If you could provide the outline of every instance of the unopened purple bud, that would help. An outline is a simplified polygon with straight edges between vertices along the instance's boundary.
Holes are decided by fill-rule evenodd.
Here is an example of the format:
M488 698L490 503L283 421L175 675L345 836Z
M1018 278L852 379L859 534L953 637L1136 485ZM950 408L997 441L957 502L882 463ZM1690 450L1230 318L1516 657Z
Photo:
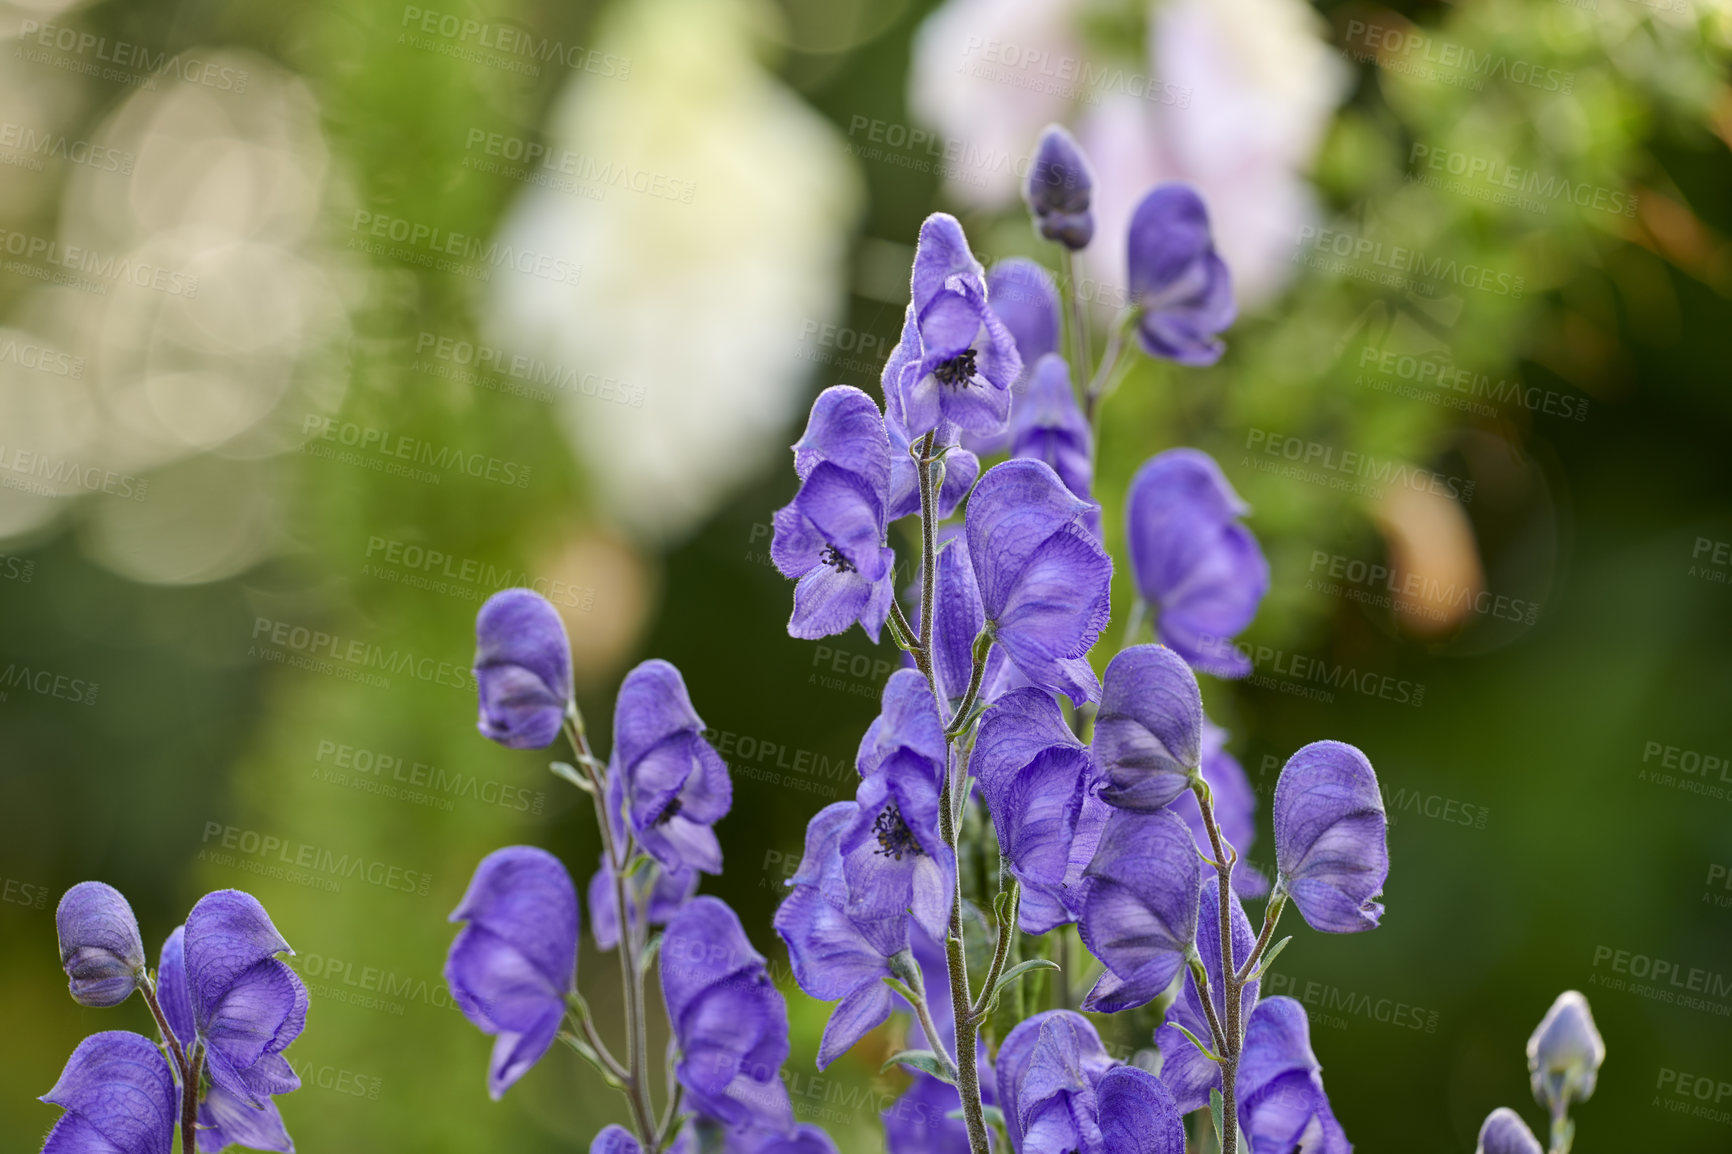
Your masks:
M529 589L515 588L496 593L482 606L476 621L477 646L474 668L480 703L478 727L483 735L510 748L525 749L545 748L557 738L573 696L570 646L559 613L545 598Z
M1594 1091L1598 1070L1605 1058L1605 1045L1595 1025L1587 1000L1580 992L1571 990L1560 994L1528 1041L1527 1052L1532 1087L1537 1101L1557 1114L1571 1103L1587 1101Z
M69 978L69 989L74 1000L87 1007L110 1007L123 1002L138 985L146 967L145 952L136 918L123 894L104 883L87 880L68 889L57 908L56 923L63 967Z
M1509 1108L1500 1107L1487 1116L1479 1133L1476 1154L1545 1154L1545 1149L1519 1115Z
M1094 233L1094 219L1090 209L1094 177L1087 160L1074 138L1061 126L1051 125L1043 132L1030 167L1024 194L1039 233L1047 239L1059 242L1074 251L1087 247Z
M1289 759L1277 782L1273 806L1278 880L1311 928L1330 933L1356 932L1377 927L1384 908L1377 900L1388 874L1387 819L1374 770L1365 755L1355 747L1336 741L1319 741L1303 747Z
M1237 314L1229 269L1214 250L1207 211L1196 189L1184 183L1167 183L1150 190L1134 210L1130 224L1127 250L1129 289L1138 314L1139 343L1147 354L1194 366L1213 365L1225 349L1216 334L1230 326Z

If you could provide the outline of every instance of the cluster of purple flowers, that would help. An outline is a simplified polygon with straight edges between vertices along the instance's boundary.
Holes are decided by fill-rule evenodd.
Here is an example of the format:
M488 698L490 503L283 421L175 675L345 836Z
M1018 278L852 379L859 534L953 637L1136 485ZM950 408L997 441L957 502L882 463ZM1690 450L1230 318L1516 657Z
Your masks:
M789 634L818 639L860 626L875 642L886 629L906 655L858 749L856 795L818 811L774 923L802 991L834 1005L817 1056L823 1069L904 1006L913 1016L899 1062L913 1079L884 1124L892 1154L987 1153L995 1126L1018 1154L1184 1154L1186 1114L1209 1110L1222 1154L1346 1154L1351 1148L1327 1096L1301 1004L1260 994L1261 980L1285 945L1273 932L1289 904L1316 931L1351 934L1378 926L1389 865L1386 818L1374 769L1360 750L1334 740L1310 743L1287 760L1273 793L1274 877L1239 860L1255 839L1255 796L1222 731L1206 718L1197 674L1243 678L1250 668L1235 644L1268 589L1268 565L1243 520L1250 512L1208 454L1183 447L1156 454L1134 476L1124 507L1137 599L1123 647L1096 673L1113 572L1094 496L1094 424L1126 332L1150 355L1188 366L1214 363L1236 304L1196 191L1171 184L1149 191L1134 215L1127 256L1132 298L1095 365L1075 289L1023 258L983 269L954 217L934 213L921 228L902 333L882 372L883 404L847 385L824 390L793 450L798 494L774 515L773 562L795 584ZM627 1051L617 1059L604 1043L576 983L579 894L564 866L543 850L513 846L485 858L453 920L462 922L445 971L458 1006L496 1041L487 1083L496 1098L562 1039L625 1094L632 1125L603 1128L591 1152L711 1151L818 1154L835 1148L820 1129L795 1123L779 1069L789 1053L787 1008L733 910L696 887L723 866L713 826L731 807L729 779L674 667L652 659L628 673L617 696L612 757L596 757L573 699L569 649L557 611L526 589L493 597L477 618L480 731L511 748L544 748L565 732L579 764L552 768L593 797L604 853L586 892L595 944L620 954ZM1073 140L1056 126L1043 137L1025 191L1037 233L1072 252L1092 239L1090 167ZM1001 999L1027 1009L1025 978L1058 965L1074 935L1093 980L1077 1009L1103 1015L1164 1003L1147 1068L1112 1059L1090 1019L1070 1008L1071 974L1053 977L1055 1006L1002 1027ZM1562 999L1531 1047L1536 1090L1555 1112L1591 1093L1598 1039ZM643 993L654 960L670 1030L671 1101L659 1112L652 1102ZM1000 884L990 918L969 906L958 861L998 860ZM1484 1154L1537 1150L1521 1121L1505 1110L1487 1120ZM918 519L918 587L898 590L893 524ZM985 975L971 980L967 936L993 929ZM1264 901L1259 930L1241 902Z
M163 944L157 969L150 971L136 917L122 894L102 882L86 881L66 891L55 915L62 961L74 1000L90 1007L116 1007L138 991L147 1002L159 1029L159 1042L128 1031L105 1031L87 1037L74 1051L55 1086L41 1099L65 1110L46 1140L43 1154L169 1154L179 1132L182 1151L216 1152L232 1144L281 1153L295 1150L272 1096L296 1090L301 1082L282 1053L304 1028L309 996L299 977L277 955L291 950L257 900L241 891L221 890L202 897Z
M696 895L701 873L720 873L723 859L713 826L732 806L727 766L707 741L679 671L665 661L648 660L629 672L617 693L611 758L596 758L573 697L570 647L556 608L532 591L513 588L491 597L478 614L476 670L482 734L511 748L545 748L565 732L579 764L554 763L555 770L592 796L604 849L587 889L589 929L598 948L619 952L625 1020L625 1051L617 1058L602 1038L575 980L581 912L577 888L564 865L548 851L528 846L503 847L483 859L451 920L462 923L444 969L455 1002L472 1023L495 1040L487 1077L488 1091L497 1100L561 1039L625 1094L633 1126L607 1125L595 1138L591 1150L612 1154L722 1148L730 1154L835 1154L822 1130L796 1124L780 1072L789 1050L787 1008L734 911L715 897ZM652 1100L644 987L652 961L657 966L672 1046L673 1098L659 1113Z
M1127 255L1132 298L1099 365L1090 365L1080 306L1066 314L1050 275L1026 259L983 270L954 218L936 213L921 228L902 338L883 371L884 407L845 385L824 391L794 452L799 495L777 514L773 558L797 584L790 633L817 638L859 624L874 638L886 624L914 667L892 675L860 752L857 796L813 817L802 864L775 922L805 992L837 1003L818 1060L827 1065L906 1000L930 1047L901 1055L920 1093L961 1113L944 1146L984 1154L989 1099L1016 1151L1184 1150L1181 1115L1225 1101L1222 1148L1333 1153L1350 1149L1326 1097L1301 1006L1257 993L1276 921L1289 903L1317 930L1346 933L1375 927L1388 866L1385 816L1371 763L1351 745L1319 741L1291 757L1275 790L1276 878L1236 865L1254 837L1253 794L1222 733L1205 718L1196 672L1234 678L1250 672L1232 639L1249 624L1268 585L1268 565L1242 519L1249 511L1208 454L1182 447L1156 455L1137 472L1126 500L1126 537L1139 600L1133 621L1151 620L1157 644L1128 644L1097 676L1091 656L1108 622L1111 571L1094 499L1094 418L1124 332L1133 327L1145 353L1185 365L1213 364L1235 309L1228 272L1213 248L1205 208L1187 185L1156 187L1136 210ZM1109 1059L1090 1021L1063 1007L1026 1018L993 1049L980 1036L1005 985L1052 963L1038 945L1027 963L1009 964L1035 936L1075 932L1100 969L1079 1008L1105 1014L1142 1007L1179 987L1157 1041L1161 1075ZM1074 251L1092 239L1089 163L1061 128L1042 138L1025 190L1037 233ZM993 960L978 985L966 975L964 897L957 878L958 839L971 807L984 806L1002 867ZM922 584L905 608L892 587L891 523L919 516ZM1267 897L1263 933L1255 935L1239 901Z

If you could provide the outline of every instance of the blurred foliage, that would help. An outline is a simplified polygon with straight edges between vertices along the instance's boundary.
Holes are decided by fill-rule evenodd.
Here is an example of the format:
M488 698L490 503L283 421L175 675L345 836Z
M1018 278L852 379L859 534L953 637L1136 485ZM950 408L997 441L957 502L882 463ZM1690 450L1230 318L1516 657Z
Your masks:
M1251 504L1274 582L1248 642L1425 686L1421 708L1339 692L1327 703L1261 684L1208 684L1209 706L1265 799L1286 754L1325 735L1368 749L1391 793L1393 862L1383 928L1347 941L1303 929L1276 969L1321 1012L1312 1032L1338 1115L1361 1150L1466 1151L1489 1108L1528 1102L1522 1043L1560 988L1587 992L1611 1053L1596 1097L1579 1112L1577 1151L1726 1149L1725 1125L1667 1111L1657 1081L1665 1069L1732 1081L1725 1017L1598 985L1597 950L1626 950L1731 977L1732 912L1704 880L1732 860L1726 804L1638 778L1648 742L1726 754L1732 593L1691 573L1696 540L1732 541L1732 401L1724 385L1732 344L1732 169L1725 9L1472 0L1452 6L1325 4L1337 46L1359 51L1349 26L1378 24L1572 76L1574 100L1496 76L1477 88L1404 72L1400 53L1362 61L1315 172L1336 231L1521 277L1522 293L1395 286L1308 266L1277 304L1233 329L1226 361L1202 374L1138 364L1108 403L1098 487L1115 551L1125 481L1149 452L1183 442L1212 450ZM577 1149L620 1108L570 1054L557 1052L498 1105L482 1086L488 1043L450 1008L440 976L452 909L479 857L507 841L547 845L584 881L599 849L581 807L534 755L504 752L477 737L467 689L399 676L385 689L265 662L252 652L260 618L466 665L474 600L379 579L368 564L374 538L411 542L514 572L541 573L570 541L608 540L553 424L538 406L415 371L416 333L474 333L472 283L385 257L361 257L342 419L534 464L534 486L425 485L303 456L282 458L289 550L238 578L186 589L131 584L86 559L78 510L56 530L6 548L35 562L34 579L5 583L0 660L70 668L101 684L100 709L13 695L0 703L0 1007L10 1042L0 1054L0 1128L8 1148L31 1149L56 1114L36 1101L84 1032L148 1025L141 1006L86 1011L63 996L53 948L52 904L68 884L99 876L128 893L154 946L205 889L238 884L258 894L298 952L315 997L307 1031L291 1052L308 1085L281 1105L301 1150ZM615 577L653 601L630 651L584 673L583 705L605 748L613 687L627 663L652 654L675 661L736 769L734 813L720 827L730 871L704 887L733 903L789 992L796 1102L849 1152L876 1148L875 1119L904 1077L877 1073L887 1037L810 1076L827 1009L794 990L768 922L812 811L847 792L852 754L893 653L853 634L819 647L784 635L789 588L766 562L768 515L793 489L785 459L773 461L692 539ZM243 46L303 76L317 96L336 170L323 227L338 249L360 207L487 236L518 189L463 165L468 127L535 136L563 78L475 66L396 43L406 8L396 0L265 6L144 2L93 6L68 19L114 38ZM1478 615L1442 633L1414 632L1389 612L1317 589L1315 554L1390 561L1375 500L1256 470L1246 446L1260 430L1475 480L1469 516L1488 588L1541 605L1531 628ZM840 127L857 114L905 123L906 61L920 6L845 4L855 30L829 51L816 5L788 0L767 24L766 63ZM1410 354L1588 403L1580 422L1508 403L1474 414L1366 385L1366 352ZM1418 147L1487 158L1637 198L1632 216L1549 199L1542 213L1419 182ZM210 860L230 826L431 876L425 896L346 881L338 893ZM909 243L925 213L944 206L930 174L864 163L870 202L861 237ZM328 780L339 745L474 778L475 795L373 793L384 771ZM446 10L587 44L605 17L595 6L519 2L488 9L451 2ZM982 250L1050 258L1016 215L962 214ZM1434 1026L1408 1030L1329 1003L1340 996L1416 1006ZM900 306L855 296L848 325L894 342ZM593 1003L605 1008L611 969L586 941L578 968ZM812 391L839 379L873 389L877 365L812 372ZM78 115L96 124L126 91L90 87ZM1484 827L1424 815L1433 798L1483 812ZM1101 36L1136 25L1121 8L1094 14ZM800 751L830 772L789 773Z

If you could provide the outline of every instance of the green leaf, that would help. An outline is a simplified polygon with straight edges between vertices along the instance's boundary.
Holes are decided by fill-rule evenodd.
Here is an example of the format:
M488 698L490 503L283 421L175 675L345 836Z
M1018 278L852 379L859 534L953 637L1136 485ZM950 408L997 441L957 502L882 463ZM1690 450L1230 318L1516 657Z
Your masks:
M655 863L655 859L647 854L640 853L634 856L627 864L622 874L626 879L630 879L643 872Z
M1041 957L1024 961L1009 968L1001 975L994 988L992 996L994 1000L1013 982L1025 975L1040 970L1057 970L1061 968L1055 962Z
M663 939L663 934L658 931L649 938L643 953L638 960L639 975L647 974L649 970L659 953Z
M1168 1023L1180 1030L1205 1057L1218 1063L1222 1060L1219 1056L1182 1024L1169 1018Z
M1269 970L1276 958L1293 938L1289 936L1282 939L1271 947L1258 966L1250 980L1260 980Z
M919 999L913 990L905 983L896 977L886 975L880 979L895 992L901 996L911 1005L918 1005Z
M550 764L550 769L555 775L564 779L586 793L594 794L594 788L590 781L575 767L563 761L555 761Z
M1222 1127L1223 1101L1221 1091L1217 1088L1211 1088L1209 1102L1210 1113L1218 1143L1224 1149L1224 1131Z
M892 1065L900 1064L910 1069L928 1074L954 1086L957 1082L957 1073L946 1060L930 1050L904 1050L890 1057L881 1068L881 1073L888 1070Z
M566 1031L561 1031L557 1036L582 1057L600 1073L605 1083L614 1089L623 1090L623 1085L606 1067L597 1052L584 1040Z

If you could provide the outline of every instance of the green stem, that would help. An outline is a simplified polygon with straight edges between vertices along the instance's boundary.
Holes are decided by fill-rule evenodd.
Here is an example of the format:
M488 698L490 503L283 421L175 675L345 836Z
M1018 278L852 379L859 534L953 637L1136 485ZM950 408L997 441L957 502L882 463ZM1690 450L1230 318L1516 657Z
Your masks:
M1075 270L1074 255L1068 246L1061 245L1061 270L1065 285L1065 293L1068 309L1068 322L1071 333L1071 354L1075 372L1080 379L1092 369L1092 343L1083 307Z
M154 978L147 971L140 985L140 989L157 1024L161 1035L172 1056L177 1074L184 1078L188 1069L186 1055L168 1022L158 1000Z
M629 828L623 845L616 844L608 808L604 766L591 752L580 713L573 704L568 710L565 729L576 756L591 782L591 794L614 886L618 928L617 951L620 963L626 1042L623 1083L637 1134L646 1154L659 1154L659 1134L655 1124L648 1077L647 1032L641 974L637 959L637 934L628 910L626 868L631 848Z
M1240 1007L1242 985L1233 948L1231 908L1231 881L1235 854L1231 854L1220 832L1213 808L1212 793L1199 774L1194 780L1193 787L1215 857L1214 862L1218 878L1218 915L1224 1002L1224 1046L1218 1048L1222 1077L1222 1154L1236 1154L1238 1137L1235 1098L1235 1083L1242 1038ZM1213 1009L1205 993L1205 1006Z
M971 1020L977 1022L983 1018L995 988L1003 973L1016 932L1019 898L1019 882L1012 876L1008 889L1009 898L1005 905L1005 916L998 921L995 952L986 974L978 997L971 1013Z
M203 1050L195 1043L192 1049L188 1068L184 1071L182 1093L181 1120L181 1141L183 1154L196 1154L196 1122L203 1057Z
M1129 311L1109 329L1108 342L1100 362L1091 378L1084 394L1084 412L1098 442L1098 408L1108 391L1107 384L1122 352L1125 334L1135 321L1137 312Z

